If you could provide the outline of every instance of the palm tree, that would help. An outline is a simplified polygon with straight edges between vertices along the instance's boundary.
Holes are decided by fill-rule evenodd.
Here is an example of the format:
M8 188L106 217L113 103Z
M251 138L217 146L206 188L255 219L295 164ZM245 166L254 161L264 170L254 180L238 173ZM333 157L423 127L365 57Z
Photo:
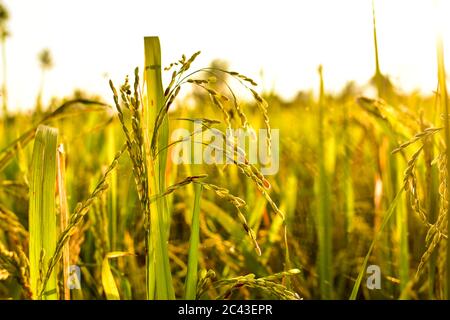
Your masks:
M42 111L42 98L44 86L46 72L52 68L53 66L53 61L52 56L50 50L46 48L47 49L44 49L39 53L38 58L41 70L41 81L40 88L38 93L36 109L37 113Z
M6 38L10 35L7 26L7 22L9 19L9 13L5 6L0 2L0 40L2 48L2 56L3 78L1 93L2 97L3 115L6 116L7 112L7 87L6 80L7 76L6 69L6 48L5 44L6 42Z

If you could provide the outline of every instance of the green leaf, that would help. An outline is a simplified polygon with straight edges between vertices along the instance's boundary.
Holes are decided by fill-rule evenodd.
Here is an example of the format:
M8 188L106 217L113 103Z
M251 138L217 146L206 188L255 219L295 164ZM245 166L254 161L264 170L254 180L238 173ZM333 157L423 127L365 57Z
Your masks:
M155 296L158 299L175 299L168 250L168 239L169 213L165 197L150 204L151 222L151 229L148 234L147 279L147 297L152 300ZM158 137L153 136L157 115L164 106L164 96L162 84L161 69L161 51L159 37L144 37L145 59L145 78L147 89L147 99L144 105L145 123L147 132L144 135L144 139L150 139L145 143L148 149L150 141L157 141L155 150L159 150L159 147L168 145L168 122L166 117L161 127ZM149 198L165 190L165 176L167 156L167 150L165 150L154 157L153 150L146 149L146 161L148 170Z
M185 285L185 300L194 300L196 296L197 281L198 275L198 270L199 250L198 250L200 238L200 224L199 220L200 208L200 202L202 190L202 185L196 183L194 187L195 191L195 195L192 221L190 241L188 263L187 275Z
M103 287L107 300L120 300L120 295L113 275L111 269L109 262L109 259L126 256L133 255L129 253L116 251L107 254L103 260L102 265L102 270L101 274Z
M31 288L35 298L50 299L57 299L57 281L55 271L51 274L44 290L42 297L38 297L41 291L42 271L47 269L48 261L55 251L57 236L55 195L56 193L56 181L57 163L56 159L57 147L57 130L53 128L41 125L37 130L34 145L32 159L30 189L29 216L29 228L30 240L29 251Z

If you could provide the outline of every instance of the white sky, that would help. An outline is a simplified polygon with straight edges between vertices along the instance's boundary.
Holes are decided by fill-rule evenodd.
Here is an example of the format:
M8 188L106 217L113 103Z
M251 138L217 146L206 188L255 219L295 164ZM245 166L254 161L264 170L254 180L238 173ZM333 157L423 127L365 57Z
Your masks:
M188 55L198 50L203 51L196 66L205 66L214 58L227 59L232 68L257 79L262 68L265 75L264 87L274 88L286 97L291 97L299 90L317 87L317 65L324 64L325 84L328 89L338 90L350 79L364 84L373 73L374 61L372 31L371 0L299 0L295 1L273 0L269 1L229 0L225 1L199 0L185 1L102 0L3 0L11 15L9 26L12 35L7 42L9 99L12 107L28 108L34 104L40 80L40 71L37 59L38 52L47 47L52 51L55 67L48 73L44 96L71 94L76 87L109 97L109 89L105 73L115 81L122 81L123 77L143 61L143 36L148 35L160 35L163 54L163 65L167 65L184 53ZM381 67L383 72L388 73L396 83L406 90L417 88L431 92L436 86L434 9L431 0L376 0L377 20ZM444 40L447 44L446 59L450 65L450 18L443 24ZM440 13L450 15L450 1L442 0Z

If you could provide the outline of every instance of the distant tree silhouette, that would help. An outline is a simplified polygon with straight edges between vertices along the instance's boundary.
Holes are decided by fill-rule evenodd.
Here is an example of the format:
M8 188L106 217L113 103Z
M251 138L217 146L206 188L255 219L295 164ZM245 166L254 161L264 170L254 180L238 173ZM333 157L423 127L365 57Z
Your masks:
M50 50L46 48L41 51L38 56L38 60L40 65L41 71L41 81L39 90L37 98L36 109L37 112L42 112L42 99L45 81L45 76L48 70L50 70L53 66L53 61L52 56Z
M1 89L2 101L3 115L5 116L7 113L8 104L7 97L7 87L6 54L6 38L10 35L7 27L7 23L10 17L8 11L4 5L0 2L0 39L2 50L2 64L3 74L2 85Z

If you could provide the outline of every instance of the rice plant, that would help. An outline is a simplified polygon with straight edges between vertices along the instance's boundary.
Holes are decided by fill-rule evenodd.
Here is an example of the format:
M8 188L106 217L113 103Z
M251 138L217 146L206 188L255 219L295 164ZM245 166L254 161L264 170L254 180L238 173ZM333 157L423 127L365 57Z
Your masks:
M313 91L301 93L290 100L261 88L255 79L218 63L199 67L200 50L170 63L165 60L164 49L156 36L143 38L144 63L119 80L109 80L110 97L94 97L84 93L52 100L47 107L39 97L39 110L24 113L2 99L4 112L0 119L0 299L101 299L116 300L137 299L160 300L185 299L448 299L450 284L449 209L450 150L449 106L443 40L437 40L437 89L433 93L403 92L384 72L382 32L378 32L375 7L372 1L372 18L367 23L373 36L374 65L372 78L365 86L349 83L341 92L330 92L332 66L319 67ZM265 158L280 160L276 173L266 173L269 163L255 161L255 150L266 150Z

